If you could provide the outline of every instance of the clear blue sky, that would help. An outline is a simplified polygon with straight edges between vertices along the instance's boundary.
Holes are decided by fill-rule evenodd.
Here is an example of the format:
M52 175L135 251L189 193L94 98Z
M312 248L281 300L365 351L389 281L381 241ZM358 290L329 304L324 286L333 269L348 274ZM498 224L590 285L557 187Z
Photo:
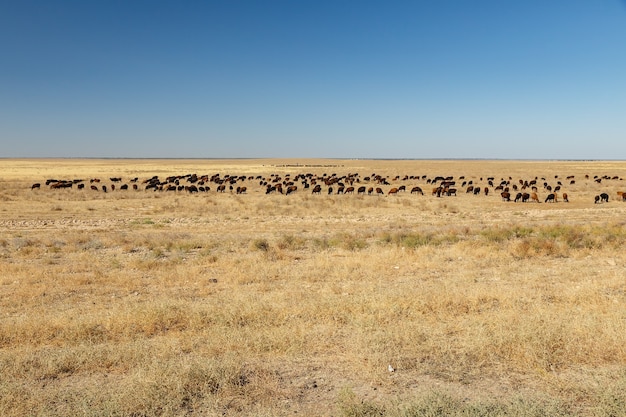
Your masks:
M375 1L161 1L104 0L48 1L13 0L0 3L0 157L168 157L229 158L248 157L598 159L626 159L626 3L619 0L435 0L391 2Z

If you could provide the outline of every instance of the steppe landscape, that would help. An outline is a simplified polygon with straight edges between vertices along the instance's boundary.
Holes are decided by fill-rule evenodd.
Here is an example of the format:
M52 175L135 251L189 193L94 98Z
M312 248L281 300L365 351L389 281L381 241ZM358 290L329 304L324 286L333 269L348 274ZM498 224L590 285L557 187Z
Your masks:
M626 205L616 194L626 190L626 161L340 160L165 160L1 159L0 172L0 415L5 416L438 416L625 416L626 404ZM381 188L383 194L336 194L338 183ZM513 202L524 183L536 180L538 201ZM162 182L175 176L182 190L145 189L155 175ZM210 178L208 191L189 192L191 173ZM295 192L266 194L266 183L298 186ZM432 195L433 187L450 180L457 195ZM545 202L549 188L560 186L556 202ZM499 184L510 188L511 201L503 201ZM50 187L62 180L72 181L72 187ZM465 192L469 185L482 188L479 194ZM389 190L403 186L407 191L389 195ZM313 181L322 186L320 194L313 194ZM610 201L594 202L604 192ZM425 194L409 192L418 185ZM227 187L217 193L218 181Z

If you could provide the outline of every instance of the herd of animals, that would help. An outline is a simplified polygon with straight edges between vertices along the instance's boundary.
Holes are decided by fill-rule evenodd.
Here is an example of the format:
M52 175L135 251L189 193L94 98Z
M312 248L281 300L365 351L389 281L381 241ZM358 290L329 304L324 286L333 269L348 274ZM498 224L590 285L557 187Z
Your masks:
M421 176L409 175L390 177L373 173L368 176L362 176L357 173L350 173L345 175L329 174L318 175L310 173L304 174L271 174L267 176L258 175L254 176L221 174L205 175L190 174L161 178L154 176L141 180L137 177L125 180L120 177L110 177L108 185L105 180L99 178L83 179L47 179L44 185L53 190L73 188L79 190L87 189L98 192L108 192L134 190L139 191L205 193L214 190L218 193L233 192L237 194L245 194L254 187L267 194L277 193L288 195L297 192L309 192L313 194L329 194L395 195L407 190L407 182L411 194L425 195L424 189L437 197L456 196L460 189L466 193L476 195L498 193L503 201L526 202L540 202L539 192L547 193L544 202L556 203L560 201L569 202L569 196L562 188L575 184L576 179L574 175L561 178L557 175L549 181L546 177L527 179L500 178L497 182L495 177L468 179L463 176ZM584 180L601 184L623 180L618 176L593 176L585 175ZM605 191L593 197L596 204L609 202L609 196ZM621 201L626 201L626 192L618 191L615 197ZM42 183L36 183L31 186L31 190L42 189Z

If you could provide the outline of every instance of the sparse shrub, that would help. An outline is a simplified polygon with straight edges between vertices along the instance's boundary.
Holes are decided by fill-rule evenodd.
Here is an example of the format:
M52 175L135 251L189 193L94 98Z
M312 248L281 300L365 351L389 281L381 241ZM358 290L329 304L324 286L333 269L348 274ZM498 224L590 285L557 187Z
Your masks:
M397 244L403 247L411 248L415 248L421 246L425 246L434 243L434 236L430 234L402 234L397 236L396 240Z
M216 263L218 260L218 256L210 253L205 252L200 254L203 256L208 263Z
M569 256L569 251L585 249L589 250L600 249L610 240L607 234L610 231L602 229L600 230L587 229L578 227L560 226L547 226L539 228L534 232L526 235L522 235L523 238L515 245L512 251L513 255L520 258L527 258L535 256L549 256L564 257Z
M533 234L533 229L525 227L517 226L512 227L504 228L497 227L489 228L481 231L479 235L488 241L498 243L513 239L527 237Z
M131 225L154 225L155 223L155 221L149 218L146 218L142 219L135 219L130 222Z
M306 244L305 239L291 235L283 235L277 243L277 248L284 250L300 250L305 248Z
M512 249L512 253L514 257L521 259L527 259L536 256L536 254L529 238L524 238L515 244Z
M394 242L392 234L388 232L383 232L379 237L379 242L385 244L390 244Z
M391 241L395 243L396 245L409 248L416 248L421 246L425 246L431 244L435 244L435 238L433 234L407 233L400 233L392 236Z
M319 250L326 250L330 248L331 244L328 238L327 237L323 237L319 238L316 237L312 239L313 246Z
M347 233L343 233L335 235L331 238L329 242L331 246L339 247L351 251L356 251L364 249L368 246L367 242L364 238Z
M26 238L17 237L13 239L13 245L16 250L23 250L21 249L32 247L36 245L36 243L34 240Z
M63 241L55 240L46 244L46 248L52 253L60 253L62 250L66 245L67 244Z
M338 406L340 415L344 417L381 417L386 415L386 411L384 407L369 401L360 400L352 390L344 389L339 396Z
M174 245L175 249L181 252L185 253L189 253L193 251L199 250L203 248L203 244L202 243L198 241L188 240L181 240L183 241L178 241L174 243Z
M424 246L437 246L448 243L455 243L459 241L459 237L457 233L430 233L408 232L400 232L398 233L383 233L379 238L379 242L386 244L392 244L406 248L416 248Z
M606 232L604 233L602 241L606 244L610 244L614 247L622 247L626 242L626 228L624 224L617 224L606 228Z
M81 251L94 250L99 250L105 248L104 244L101 240L96 238L91 238L93 239L88 239L80 241L78 246Z
M450 416L458 415L463 403L449 395L438 392L433 392L417 400L413 403L407 406L399 415L406 417L423 417Z
M252 248L256 250L264 252L268 252L270 249L270 244L268 240L264 238L257 238L259 239L254 239L251 244Z
M502 242L509 239L511 235L510 230L506 229L492 228L480 231L480 236L489 242L493 242L497 243Z
M164 258L166 255L164 248L158 247L153 247L151 251L153 257L157 259Z
M604 243L602 239L599 239L595 236L584 231L579 229L569 228L564 234L562 238L567 246L573 249L589 249L598 248L602 247Z
M553 239L548 239L536 238L532 240L534 244L537 248L539 253L548 256L557 257L555 256L563 257L567 257L567 248L560 244L559 240Z

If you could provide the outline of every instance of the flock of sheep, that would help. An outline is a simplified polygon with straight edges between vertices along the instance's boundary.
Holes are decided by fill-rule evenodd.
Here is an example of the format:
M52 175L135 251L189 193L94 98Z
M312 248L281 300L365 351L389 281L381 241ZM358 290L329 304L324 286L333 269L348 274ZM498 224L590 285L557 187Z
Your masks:
M83 179L47 179L44 185L51 189L71 189L84 190L89 184L89 190L107 192L131 190L200 193L207 193L213 189L218 193L233 192L237 194L245 194L254 187L266 194L278 193L287 195L307 191L313 194L344 194L393 195L406 191L409 182L410 193L424 195L424 188L436 197L455 196L459 191L458 187L466 193L475 195L495 193L499 193L503 201L526 202L541 202L538 196L539 188L548 193L543 202L569 202L569 195L561 189L566 185L575 185L575 176L568 176L561 180L557 174L551 185L546 178L519 179L515 181L512 177L502 178L497 182L494 177L471 179L461 176L446 176L408 175L391 177L377 174L362 176L357 173L351 173L344 175L330 174L307 174L276 174L251 176L243 175L217 174L209 175L187 174L160 178L156 175L140 181L137 177L128 179L125 183L121 177L110 177L108 185L101 178ZM617 176L596 176L592 178L587 174L584 180L598 183L623 180ZM609 195L604 192L594 197L595 203L609 202ZM626 193L617 191L617 200L626 201ZM36 183L31 186L32 190L42 188L42 183ZM383 186L390 186L387 191L383 190Z

